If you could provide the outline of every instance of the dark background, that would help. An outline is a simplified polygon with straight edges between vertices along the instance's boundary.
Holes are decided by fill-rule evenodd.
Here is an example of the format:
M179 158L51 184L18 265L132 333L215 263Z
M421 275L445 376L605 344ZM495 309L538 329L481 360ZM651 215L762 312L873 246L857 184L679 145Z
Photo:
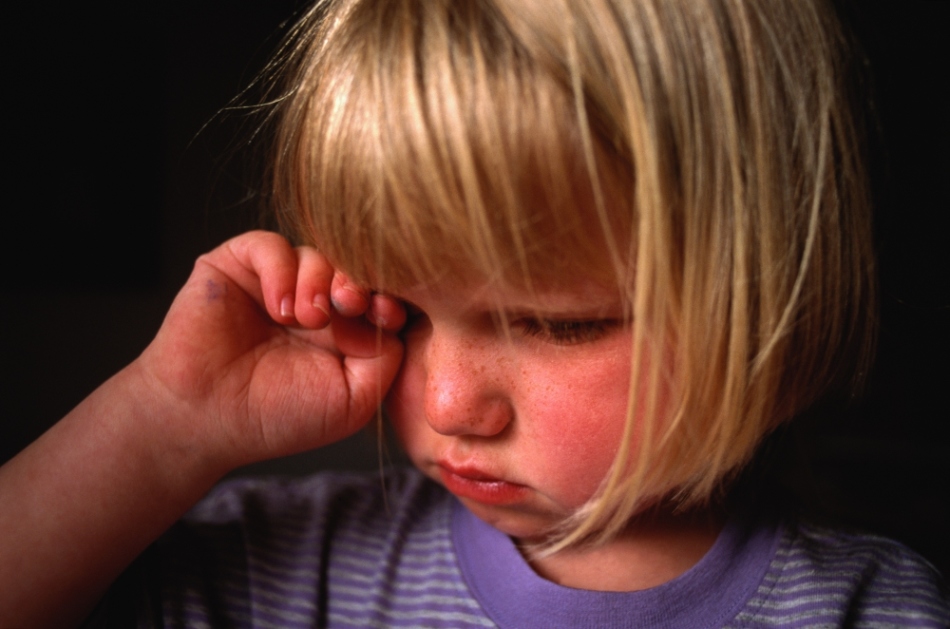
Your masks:
M29 4L7 21L7 53L4 57L4 215L0 230L3 279L0 285L0 462L10 458L143 349L154 334L196 256L230 236L258 225L260 161L245 146L257 119L226 107L251 81L276 46L285 20L303 5L291 0L200 1L178 8L157 3L124 3L117 8L58 2ZM790 482L802 496L833 516L900 538L950 573L950 443L948 439L950 366L950 186L948 70L948 3L916 0L897 3L849 2L845 11L865 46L871 66L882 136L874 144L877 234L883 299L878 359L864 401L824 422L800 473ZM347 443L257 470L292 472L327 467L375 467L377 450L369 435L359 435Z

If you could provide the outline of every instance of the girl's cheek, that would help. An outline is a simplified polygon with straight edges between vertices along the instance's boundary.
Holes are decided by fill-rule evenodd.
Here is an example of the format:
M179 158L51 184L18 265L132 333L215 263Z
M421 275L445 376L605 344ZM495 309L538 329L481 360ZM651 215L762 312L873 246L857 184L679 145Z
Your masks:
M539 454L543 455L538 463L542 477L560 483L559 491L566 506L576 508L585 504L596 491L608 473L613 462L623 433L625 416L624 404L619 399L601 400L580 396L566 401L569 408L549 408L545 421L532 436Z

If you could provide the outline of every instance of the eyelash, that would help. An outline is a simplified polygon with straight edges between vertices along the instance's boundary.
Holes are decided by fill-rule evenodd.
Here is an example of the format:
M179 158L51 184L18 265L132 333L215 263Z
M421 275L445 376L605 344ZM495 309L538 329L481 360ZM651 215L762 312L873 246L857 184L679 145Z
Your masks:
M613 320L604 319L594 320L555 320L533 319L521 319L517 324L527 336L535 337L548 342L559 345L572 345L596 341L604 336L614 324Z
M542 319L529 317L515 321L512 325L519 328L525 336L532 337L556 345L574 345L596 341L606 335L608 331L618 323L616 320L608 319L575 320L567 319ZM416 323L426 317L425 313L417 307L406 302L407 320L404 331L408 330Z

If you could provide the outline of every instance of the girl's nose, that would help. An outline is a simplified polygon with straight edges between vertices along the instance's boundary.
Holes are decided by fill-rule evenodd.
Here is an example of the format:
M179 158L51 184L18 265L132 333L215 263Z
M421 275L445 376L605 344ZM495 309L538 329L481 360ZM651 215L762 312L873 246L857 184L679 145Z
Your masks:
M504 356L488 347L478 346L463 339L434 335L429 341L425 351L426 384L424 409L428 423L435 431L445 435L469 435L487 437L499 435L515 418L509 392L505 385Z

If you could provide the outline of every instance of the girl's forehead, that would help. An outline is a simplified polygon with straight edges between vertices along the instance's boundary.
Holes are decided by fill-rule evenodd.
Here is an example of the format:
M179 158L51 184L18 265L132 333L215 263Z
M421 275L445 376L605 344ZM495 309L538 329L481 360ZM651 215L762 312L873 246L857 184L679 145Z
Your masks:
M390 216L396 224L378 231L362 230L358 237L364 240L353 245L342 239L315 240L316 247L355 282L377 291L397 295L419 295L439 299L448 296L461 303L495 303L532 306L587 299L602 300L629 291L633 268L627 251L620 260L612 256L593 225L589 230L595 234L551 234L540 226L535 233L526 228L520 235L522 242L515 246L501 238L480 238L461 229L401 230L399 212L392 212Z

